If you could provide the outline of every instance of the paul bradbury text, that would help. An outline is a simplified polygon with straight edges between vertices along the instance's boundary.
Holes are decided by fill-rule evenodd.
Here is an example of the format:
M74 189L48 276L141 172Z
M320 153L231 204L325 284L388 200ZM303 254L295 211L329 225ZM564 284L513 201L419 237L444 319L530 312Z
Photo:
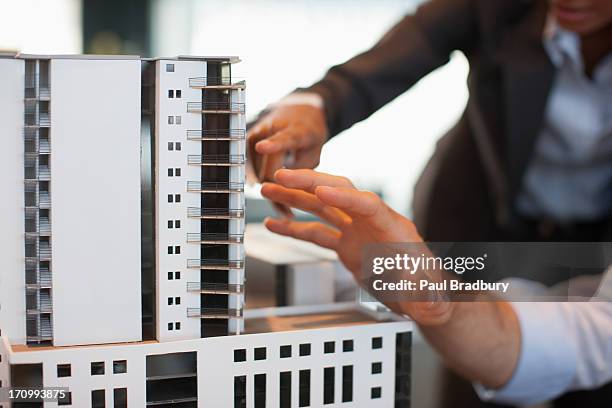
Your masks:
M458 292L483 291L492 291L504 293L508 291L510 283L504 282L487 282L483 280L478 280L474 282L464 282L454 279L437 282L433 282L426 279L412 280L401 280L397 282L386 282L380 279L372 281L372 288L376 291L454 291Z

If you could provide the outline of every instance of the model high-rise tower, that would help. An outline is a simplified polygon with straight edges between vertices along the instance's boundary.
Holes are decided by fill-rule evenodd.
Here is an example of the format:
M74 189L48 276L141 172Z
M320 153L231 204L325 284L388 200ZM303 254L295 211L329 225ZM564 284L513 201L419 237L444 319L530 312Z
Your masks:
M188 58L146 61L144 74L152 115L154 147L155 235L156 248L155 273L157 298L156 313L160 323L157 328L157 339L162 341L233 334L244 332L242 315L244 299L244 253L243 249L244 219L245 112L244 101L245 82L232 79L231 66L238 58L203 58Z
M130 56L64 56L0 54L0 262L0 387L62 387L65 392L57 401L25 401L0 401L0 408L73 406L81 408L306 407L333 406L404 407L409 406L410 323L355 303L244 310L244 168L245 154L244 83L232 77L231 64L239 61L234 57L188 57L148 59Z

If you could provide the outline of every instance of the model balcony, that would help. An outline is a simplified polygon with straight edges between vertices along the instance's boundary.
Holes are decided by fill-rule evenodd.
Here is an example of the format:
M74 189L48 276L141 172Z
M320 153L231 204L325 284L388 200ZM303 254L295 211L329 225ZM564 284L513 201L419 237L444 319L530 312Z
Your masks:
M218 113L225 114L237 114L245 112L245 103L227 102L214 102L187 102L187 111L194 113L209 113L214 114Z
M40 242L39 245L38 250L36 254L38 256L30 257L31 258L36 258L43 261L50 260L52 255L52 250L50 244L47 242Z
M192 282L191 282L187 282L187 291L192 292L197 292L209 294L233 294L244 293L244 285L239 284L219 283Z
M50 154L51 150L50 143L49 139L45 138L40 138L38 144L38 153L41 154Z
M30 183L42 181L50 181L51 174L49 166L45 165L40 165L36 166L35 164L26 162L25 168L24 179L25 181Z
M44 209L46 208L50 208L51 204L51 201L50 196L48 191L40 191L38 195L38 201L39 207Z
M197 140L199 141L204 140L244 140L246 137L246 130L242 129L218 129L216 130L187 130L187 140Z
M191 88L202 89L246 89L246 83L243 79L228 77L194 77L189 79L189 85Z
M50 142L47 136L38 136L38 129L32 127L24 129L25 152L27 155L50 154Z
M29 343L33 343L48 342L53 340L52 330L39 330L36 335L27 335L27 342Z
M244 192L244 183L234 182L209 182L191 181L187 181L187 192L212 193L221 193Z
M224 308L203 307L199 308L187 308L187 317L196 317L206 319L213 319L242 318L243 314L241 309Z
M50 98L50 85L44 81L39 81L39 75L28 75L25 79L25 100L39 100L48 101Z
M27 307L26 312L31 315L34 314L48 314L52 313L52 304L51 300L49 296L43 296L43 292L41 292L40 297L38 304L33 306Z
M39 141L33 141L29 143L26 140L26 146L25 154L29 156L47 155L51 153L50 147L50 143L48 139L42 139Z
M38 231L41 236L49 236L51 233L51 224L48 217L40 217L39 221L38 230Z
M245 156L240 154L226 155L188 155L188 165L211 166L234 166L241 165L245 163Z
M49 181L51 178L51 174L49 166L45 165L39 165L38 170L38 180L41 181Z
M243 209L214 208L206 208L188 207L188 218L213 219L239 219L244 218L245 213Z
M216 259L187 259L187 268L198 269L219 270L240 269L244 269L244 260L238 260Z
M35 316L31 315L27 320L26 326L27 328L27 342L40 342L49 341L53 339L53 334L51 322L50 315L41 315Z
M215 233L187 233L187 243L214 244L238 244L243 243L243 234L216 233Z
M52 287L52 279L51 274L48 268L41 268L38 272L38 276L36 276L36 271L32 270L30 273L26 273L26 289L32 290L49 289Z

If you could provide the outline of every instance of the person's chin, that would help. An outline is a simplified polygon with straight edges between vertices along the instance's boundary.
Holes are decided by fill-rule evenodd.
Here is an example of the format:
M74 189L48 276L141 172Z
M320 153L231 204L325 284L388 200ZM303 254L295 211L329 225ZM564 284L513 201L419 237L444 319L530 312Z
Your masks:
M574 9L556 6L557 7L553 7L553 13L558 24L565 29L580 34L587 34L595 29L595 24L593 24L594 16L592 11L587 9Z

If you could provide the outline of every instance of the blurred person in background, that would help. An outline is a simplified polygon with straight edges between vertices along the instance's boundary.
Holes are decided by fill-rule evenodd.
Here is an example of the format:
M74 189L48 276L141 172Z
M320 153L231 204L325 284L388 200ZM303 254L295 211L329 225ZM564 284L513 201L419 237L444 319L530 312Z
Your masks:
M299 89L266 109L249 130L249 157L251 166L261 181L270 180L278 167L313 168L317 166L323 145L327 140L367 117L405 91L430 72L449 61L450 54L456 50L464 52L470 64L468 105L460 120L438 143L437 148L416 185L413 206L416 227L425 241L608 241L612 239L612 0L433 0L422 5L414 15L406 16L371 49L340 65L332 67L320 81L307 88ZM612 398L612 386L594 392L569 395L557 401L556 406L608 406ZM536 278L550 286L569 277L550 274ZM400 130L402 120L411 120L408 111L405 117L397 118ZM418 135L397 135L412 138L418 144ZM377 143L375 133L370 143Z

